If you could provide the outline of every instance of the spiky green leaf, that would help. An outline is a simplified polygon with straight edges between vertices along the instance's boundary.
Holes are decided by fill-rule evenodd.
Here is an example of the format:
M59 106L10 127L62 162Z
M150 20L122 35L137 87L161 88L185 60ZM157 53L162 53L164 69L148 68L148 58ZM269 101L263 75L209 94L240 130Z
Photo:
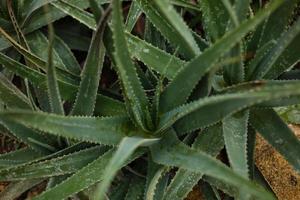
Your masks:
M260 23L282 4L284 2L281 0L273 1L268 8L260 12L254 17L246 21L219 40L215 43L211 47L207 49L199 56L194 59L185 66L177 75L164 91L161 96L161 111L168 111L171 109L184 103L190 95L192 91L201 78L209 71L214 68L217 61L222 56L227 52L245 36L248 32L254 28ZM185 87L181 87L182 83L185 83Z

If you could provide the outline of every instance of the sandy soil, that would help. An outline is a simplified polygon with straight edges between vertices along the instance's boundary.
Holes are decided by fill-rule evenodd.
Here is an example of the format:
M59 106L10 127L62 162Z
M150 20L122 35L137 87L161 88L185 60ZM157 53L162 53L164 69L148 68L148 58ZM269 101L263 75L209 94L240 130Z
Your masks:
M300 175L295 172L295 171L282 156L271 147L265 140L259 136L257 137L256 152L256 163L258 167L262 173L277 196L279 200L300 200ZM300 138L300 126L294 126L290 125L290 127L294 132L297 137Z

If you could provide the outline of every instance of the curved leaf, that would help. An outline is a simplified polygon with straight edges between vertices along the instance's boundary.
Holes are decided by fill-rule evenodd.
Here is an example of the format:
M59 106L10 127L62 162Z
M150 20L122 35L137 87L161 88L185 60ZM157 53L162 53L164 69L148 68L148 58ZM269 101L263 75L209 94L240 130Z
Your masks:
M226 28L228 24L228 20L229 18L228 13L225 8L223 3L219 0L203 0L198 3L200 8L201 8L203 19L204 28L206 31L207 35L207 39L211 41L213 43L224 35Z
M178 14L170 3L169 1L149 0L138 0L139 5L142 10L151 21L161 32L167 39L175 45L179 47L179 51L188 59L194 58L196 56L200 54L200 51L191 32L183 20Z
M175 129L181 134L203 127L205 127L217 122L227 116L243 109L247 107L255 105L272 100L277 99L281 99L293 97L298 97L300 94L300 83L292 82L285 84L279 84L278 86L258 85L254 89L237 93L213 96L201 99L179 107L172 110L162 115L160 121L159 128L159 132L168 128L178 120L179 120L175 125ZM208 115L203 115L203 113L211 113Z
M128 15L126 21L126 31L131 32L133 29L136 23L142 12L138 4L138 3L133 1L131 4Z
M165 70L164 66L166 66L172 56L166 52L150 44L127 32L125 32L129 52L131 56L141 61L151 68L160 73L162 73L165 71L165 76L171 80L176 74L183 66L186 63L178 58L173 59L168 70ZM110 29L105 36L106 41L104 41L109 54L109 50L113 52L113 47L109 48L107 47L112 45L112 33ZM75 10L79 8L74 7L74 8L68 11L68 14L76 19L81 18ZM94 31L97 24L93 23L91 24L85 21L85 25ZM93 16L88 16L88 13L84 11L86 14L85 18L91 17ZM84 20L83 18L80 20Z
M36 197L32 200L46 200L51 199L62 200L74 194L79 192L96 183L102 180L103 174L105 167L114 154L115 150L116 149L112 149L107 152L91 163L85 167L81 169L71 177L47 191ZM143 154L141 151L136 153L132 156L123 164L126 165L133 161L135 159Z
M35 159L40 157L41 155L41 154L30 148L21 148L23 149L16 150L8 153L2 154L0 156L0 168L7 167L11 167L17 165L15 164L19 164L27 162Z
M158 169L154 175L151 180L148 184L147 189L145 192L145 199L150 200L154 200L156 196L156 191L158 183L159 185L159 180L162 179L163 175L169 171L169 168L167 167L160 167L162 168Z
M164 195L163 200L179 200L184 199L193 188L199 181L202 178L203 174L198 172L193 171L180 168L176 173L175 177L171 181ZM219 153L224 146L224 141L222 135L223 135L222 128L219 123L216 125L208 128L199 134L194 143L192 147L197 150L202 151L213 157L217 156L218 152Z
M75 172L86 165L94 160L98 157L105 152L103 148L97 146L88 149L66 155L53 159L40 162L36 162L32 164L25 164L7 169L0 170L0 181L14 181L41 178L57 176L66 174L70 174Z
M41 73L26 66L6 56L0 52L0 62L8 69L23 78L26 78L37 87L42 89L46 89L46 75ZM113 115L121 115L126 112L123 103L119 101L104 95L98 94L97 97L95 109L95 113L98 115L110 116ZM63 99L68 100L74 98L78 86L67 83L63 81L58 78L59 89Z
M269 200L275 200L275 197L271 194L267 192L261 187L237 174L225 165L213 158L202 152L188 147L181 143L176 139L176 135L169 131L165 138L159 144L151 146L151 151L153 159L157 163L169 166L174 166L205 174L213 177L217 179L221 180L230 185L238 189L241 194L250 195L256 199Z
M99 196L99 200L103 200L105 196L105 194L118 170L122 169L121 168L138 147L143 146L147 146L152 144L158 142L159 139L149 139L134 137L125 137L121 142L118 148L105 168L103 174L103 179L101 183L98 196Z
M215 65L219 58L227 52L245 36L248 32L254 28L260 23L285 1L279 0L275 0L270 4L268 8L261 12L257 13L257 15L241 24L240 26L234 29L219 40L210 47L205 50L202 54L191 61L180 71L174 79L167 87L162 94L160 100L161 110L164 112L169 111L169 110L186 102L187 99L196 85L206 73L216 67ZM185 87L181 87L182 83L185 83Z
M67 45L62 39L57 36L54 37L54 42L53 47L59 56L60 55L64 55L60 57L62 61L68 70L69 71L73 74L78 75L80 75L81 69L81 68L78 62L70 49Z
M49 45L48 48L48 58L46 66L47 68L47 83L48 93L51 110L53 113L60 114L64 115L64 111L63 104L61 100L61 96L60 93L58 86L56 74L56 70L54 66L53 57L53 48L54 36L54 32L52 24L48 24Z
M78 7L77 8L75 3L71 4L67 2L62 0L59 0L57 1L52 2L52 6L53 5L67 14L70 12L76 12L76 15L71 15L74 16L78 16L80 17L76 18L78 21L87 25L94 29L96 28L95 20L94 19L92 15L93 14L87 13L82 9ZM87 16L89 17L86 17Z
M223 132L226 150L230 163L231 166L235 172L246 178L248 178L248 170L249 172L247 153L247 142L248 126L248 122L249 112L247 111L242 111L240 112L225 118L223 121Z
M169 79L173 79L179 70L184 66L186 62L158 48L130 34L126 34L128 43L128 46L131 56L139 60L148 66L149 68L154 70L165 76ZM168 68L165 67L168 66Z
M251 76L252 80L259 79L263 78L272 68L273 66L276 62L282 55L292 42L298 40L294 40L299 34L300 36L300 17L291 28L279 38L276 45L269 51L267 56L262 60L256 68ZM278 77L281 74L277 74ZM289 65L285 67L290 67Z
M125 36L124 29L123 18L121 10L121 6L119 0L113 0L112 24L112 28L114 44L114 58L116 63L116 67L119 75L128 111L135 121L142 129L146 130L152 129L153 124L152 123L149 111L150 106L144 90L143 89L137 74L135 67L131 61Z
M131 123L129 119L125 117L104 117L100 118L92 117L69 117L58 115L53 114L49 114L38 112L15 111L13 112L0 112L0 118L13 121L16 124L22 124L51 134L87 142L97 143L109 145L117 145L124 137L128 136L139 135L143 136L145 134L141 131L138 131Z
M81 76L81 80L79 88L76 99L71 112L72 115L92 115L94 110L95 104L99 83L101 73L103 65L105 53L105 49L102 41L103 35L105 28L109 15L109 11L104 14L100 20L95 33L94 33L88 53L84 66Z
M4 36L13 46L17 51L25 57L25 59L31 62L41 69L42 71L46 71L46 61L37 56L26 49L19 44L9 35L0 27L0 34ZM76 76L73 75L64 70L65 67L59 64L59 65L55 66L57 67L58 71L57 73L59 78L67 82L75 84L77 83L77 79Z

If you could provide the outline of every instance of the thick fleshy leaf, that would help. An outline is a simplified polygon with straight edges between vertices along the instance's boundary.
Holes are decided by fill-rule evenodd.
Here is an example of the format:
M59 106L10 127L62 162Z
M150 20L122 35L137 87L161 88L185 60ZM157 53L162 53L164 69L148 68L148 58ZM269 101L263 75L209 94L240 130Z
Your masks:
M54 113L64 115L64 111L63 104L61 100L61 97L59 89L56 75L56 71L53 60L53 48L54 36L54 32L52 24L48 24L49 45L48 48L48 58L46 66L47 68L47 83L48 93L51 110Z
M223 89L219 91L221 95L222 94L234 93L246 91L261 87L275 87L286 84L292 84L298 81L294 79L292 80L259 80L248 82L246 82L229 87ZM274 107L280 107L298 104L300 100L300 96L291 96L291 97L280 99L274 99L255 105L255 107L269 108Z
M0 132L23 143L27 148L0 156L0 174L4 179L14 181L17 196L34 184L30 181L40 178L50 179L44 192L34 199L69 199L67 198L126 200L141 198L151 200L182 200L195 187L207 186L202 191L207 199L223 199L275 199L261 174L257 170L254 163L255 135L259 128L283 156L299 171L299 163L294 154L298 149L293 149L293 153L286 152L288 142L295 138L276 114L264 131L261 120L256 128L254 124L247 125L248 116L245 112L250 111L252 116L275 107L295 105L287 108L297 111L300 98L300 83L295 66L299 60L298 33L290 34L297 23L296 14L292 13L300 0L274 0L269 2L244 0L164 0L87 0L42 0L38 2L31 0L0 0L0 25L10 44L2 43L6 39L0 35L0 69L9 84L2 84L9 95L0 96ZM104 65L105 73L100 76L95 70L90 76L97 85L79 104L89 109L88 113L72 113L72 105L76 100L76 94L82 85L89 87L89 83L80 84L81 72L90 46L97 45L92 39L91 33L97 31L97 24L104 13L102 8L110 8L113 1L113 17L102 32L106 57L94 54ZM71 116L65 116L51 107L47 95L47 86L51 88L50 97L60 100L59 92L64 106L60 102L55 104ZM46 33L46 26L54 22L55 33L62 39L54 40L50 30ZM214 157L225 147L227 153L228 161ZM52 45L53 66L46 64L47 57L52 57L45 49ZM149 148L139 147L139 140L155 141ZM101 156L92 150L100 146L107 149L113 148ZM23 106L21 97L25 92L30 107ZM252 76L260 66L262 72L259 80ZM285 133L281 136L275 128ZM49 66L53 73L46 73ZM285 112L281 117L288 119ZM122 16L128 16L125 23ZM29 181L20 184L19 180Z
M95 20L94 19L92 15L93 14L88 13L88 16L90 17L86 17L86 14L84 10L79 8L75 6L77 4L69 4L68 2L61 0L59 0L52 3L52 5L53 5L61 10L66 13L71 12L69 11L76 12L76 16L77 15L81 16L76 19L78 20L82 23L94 24L95 25ZM94 25L94 27L92 28L96 28Z
M13 25L11 24L12 23L7 20L2 18L0 18L0 26L4 28L3 29L7 30L8 31L14 30L13 29Z
M249 178L252 179L253 179L255 172L255 154L256 136L256 131L249 125L248 124L247 141L247 162L249 170Z
M81 9L85 9L89 7L89 1L73 0L58 0L60 1L52 2L49 6L49 10L46 14L47 15L51 17L52 21L52 22L66 16L66 14L55 7L53 4L57 5L56 6L61 4L67 7L67 5L72 5L71 8L74 7ZM47 24L47 19L45 19L45 14L41 6L31 15L31 17L26 20L23 24L26 25L25 32L30 32L34 30L38 29ZM100 5L110 2L107 0L96 0L99 6Z
M44 62L40 67L46 70L47 67L46 66L48 59L48 50L47 52L46 49L48 49L49 43L50 42L46 37L41 31L36 31L32 33L25 36L29 47L32 54L35 55L42 60L41 62L45 61L45 65L44 67ZM67 68L63 62L61 58L56 50L53 50L53 62L54 66L61 69L66 70ZM45 49L45 50L45 51L41 51L41 49Z
M42 7L43 6L48 2L46 1L52 1L50 0L43 0L36 2L35 2L31 0L26 0L26 2L22 8L23 13L25 16L28 9L29 13L29 17L24 16L24 18L22 21L22 27L25 35L26 34L31 33L31 32L41 28L42 27L48 24L48 17L52 18L51 19L51 22L55 21L66 16L66 14L57 9L53 6L49 4L49 9L46 13ZM84 1L76 0L66 0L66 2L70 3L70 2L74 3L79 7L82 9L86 8L89 6L88 2ZM6 49L11 46L11 45L4 40L4 39L0 38L0 50L2 50ZM98 0L96 1L100 4L107 3L107 0ZM34 11L30 13L30 9L34 7L35 6L34 4L39 5L32 10ZM33 7L29 7L31 2L33 3ZM15 2L17 1L12 1Z
M242 92L222 95L217 95L209 97L204 98L182 106L175 109L162 115L160 122L160 130L164 130L170 127L174 123L176 122L175 128L179 134L183 134L199 128L208 126L217 122L225 117L230 114L232 114L250 106L257 105L262 103L271 101L276 100L288 99L292 97L298 97L300 93L299 87L297 83L293 82L285 84L278 84L278 86L269 86L257 85L254 89ZM203 115L203 113L211 113L208 115ZM178 122L175 121L179 120Z
M248 0L243 0L239 1L236 1L234 6L236 15L239 22L241 22L246 19L248 10L249 10L250 2L252 1Z
M96 101L99 82L103 65L105 53L105 49L102 41L103 35L105 28L109 15L109 11L104 14L100 20L96 30L93 36L81 76L81 80L79 88L76 99L71 112L72 115L92 115L93 113Z
M96 183L103 179L104 171L105 167L115 153L115 148L107 152L91 163L85 167L81 169L72 176L66 180L49 190L32 199L35 200L47 200L51 198L58 200L62 200L74 194L79 192ZM140 151L135 153L123 164L127 165L135 159L140 156L145 152Z
M247 48L246 52L251 55L256 54L257 50L265 45L269 42L273 40L277 40L280 36L287 26L289 26L290 20L290 16L291 18L294 8L295 4L299 1L297 0L291 0L289 1L285 1L283 5L279 8L266 19L265 22L260 25L254 32L251 37L247 42ZM263 7L263 5L260 6Z
M270 16L266 21L264 25L263 31L262 31L259 43L260 47L269 41L274 39L277 40L281 35L283 30L288 26L289 26L290 20L295 8L295 5L300 2L297 0L288 0L290 1L285 1L283 5L271 15Z
M80 75L80 67L73 54L66 44L62 41L59 37L55 36L53 46L54 50L53 51L53 62L55 66L68 72L76 76ZM34 32L26 35L26 38L29 46L32 52L33 53L46 61L48 56L48 52L46 51L40 51L40 49L44 49L48 48L49 42L45 36L44 35L44 34L39 31L34 31Z
M38 71L28 67L12 59L0 52L0 62L4 67L13 72L19 76L25 79L27 79L38 88L41 88L46 89L46 75ZM59 80L59 85L63 85L60 89L63 98L68 99L74 96L76 86L66 82L62 81L58 78Z
M1 168L5 166L10 168L20 164L26 163L26 165L28 165L32 163L37 162L48 160L70 154L92 146L93 145L82 144L84 143L79 143L59 151L55 152L55 153L44 156L45 155L41 153L36 151L31 148L23 148L19 150L13 151L5 154L1 154L0 157L0 166Z
M6 1L7 5L7 9L9 16L14 28L15 32L17 36L18 42L21 44L19 45L18 45L16 41L15 41L11 38L7 37L7 35L6 33L2 34L4 37L5 38L12 43L14 43L16 44L22 48L20 49L25 48L23 49L28 50L28 54L30 55L30 49L27 42L22 30L21 29L17 18L19 18L18 14L19 10L15 8L17 8L19 7L19 3L14 1ZM29 87L28 80L25 79L24 82L26 90L26 92L31 102L32 106L32 107L36 107L35 102L34 103L32 92ZM24 56L25 62L27 65L33 68L36 68L35 64L26 57L28 56ZM3 32L3 29L2 31L0 26L0 32ZM17 47L16 49L18 50L19 48ZM38 99L40 99L39 96ZM23 51L18 51L21 52Z
M17 2L10 1L6 1L7 6L7 10L12 24L14 28L16 34L19 42L25 49L29 50L29 48L25 37L22 30L21 29L20 25L17 18L19 18L19 10L17 9L19 6L19 2L15 3ZM25 61L30 64L26 59L25 57Z
M41 5L36 9L34 11L22 24L24 28L23 29L25 34L27 34L40 28L48 24L48 17L52 18L51 19L51 23L66 16L68 14L66 14L58 9L52 5L49 5L49 9L46 13L42 7L45 3L45 0L41 0L44 2L33 2ZM85 9L89 7L89 3L88 1L76 0L64 0L64 2L74 5L79 8L81 9ZM0 50L3 50L11 46L10 45L10 44L6 42L2 39L0 37ZM99 6L100 5L107 3L109 3L109 0L96 0ZM26 10L31 8L24 8L24 12L26 12ZM26 2L29 1L33 1L31 0L26 0Z
M223 36L225 32L226 27L228 24L228 18L229 20L228 14L221 0L203 0L198 3L202 11L204 25L204 29L205 29L207 33L207 37L212 43Z
M43 71L46 71L46 64L47 62L31 52L19 44L9 35L0 27L0 34L4 36L13 46L18 52L24 56L26 60L30 61L30 63L32 63L37 67ZM78 83L76 76L73 75L64 70L65 67L62 65L58 64L56 67L58 68L57 74L59 78L69 83L76 84Z
M241 40L237 45L233 47L226 57L230 58L234 58L236 60L235 62L224 67L223 72L224 80L230 85L239 83L243 81L245 76L244 68L243 55L243 43ZM232 29L238 27L240 23L243 19L245 19L247 13L249 2L249 0L244 0L235 2L235 6L231 5L230 1L228 0L222 0L223 3L228 13L229 17L229 19L227 29Z
M264 76L263 78L268 79L278 78L281 75L286 71L293 67L297 63L298 63L300 59L299 54L293 52L299 52L300 50L300 34L298 34L293 40L285 49L281 54L279 57L269 70Z
M247 144L248 122L249 112L247 111L242 111L240 112L225 118L223 121L223 132L226 150L230 163L231 166L235 172L246 178L248 178L248 165L247 160L248 162L247 155Z
M26 79L26 78L37 87L42 89L46 89L46 75L28 67L6 56L0 52L0 62L8 69L23 78ZM98 94L97 97L95 109L95 113L98 115L110 116L115 115L120 115L125 113L125 107L122 102L119 101L104 95ZM74 98L76 91L78 87L63 81L58 78L58 82L60 91L63 99L68 100Z
M141 84L136 71L135 67L132 62L128 51L128 47L125 36L124 29L123 19L120 2L117 0L113 0L112 24L112 28L114 44L114 58L116 63L116 67L119 75L123 91L128 110L131 116L134 120L142 129L147 130L152 129L153 127L149 111L150 106L144 90Z
M194 58L196 56L200 54L200 49L199 49L191 32L185 23L182 18L176 11L171 4L169 0L165 1L153 0L138 0L140 7L146 15L151 21L169 41L173 43L177 47L179 48L179 52L183 55L188 59Z
M265 58L261 61L252 74L251 78L254 80L263 78L273 67L277 60L281 58L282 54L285 53L285 49L289 47L289 45L294 41L298 42L295 40L300 33L300 17L297 22L295 22L291 28L279 38L275 46L270 50ZM273 69L274 72L274 70L278 71L280 69ZM286 69L291 66L287 65ZM277 74L278 77L281 74ZM278 67L278 65L275 66Z
M37 56L32 53L27 49L21 45L16 42L11 36L0 27L0 32L3 37L8 40L17 51L22 54L25 58L39 67L43 70L45 71L46 66L46 62Z
M56 176L74 173L78 170L94 160L102 154L108 149L97 146L91 148L63 156L49 160L44 161L40 162L36 162L32 164L25 164L18 166L13 167L6 169L2 169L0 172L0 181L14 181L32 179L39 178L43 178Z
M90 8L92 11L94 18L96 22L100 22L98 21L100 20L103 13L103 10L101 6L97 4L96 0L89 0Z
M148 200L153 200L158 198L155 198L157 194L156 193L157 186L159 183L160 179L162 179L165 173L167 173L169 171L168 167L160 167L155 173L149 182L147 186L147 190L145 192L145 198Z
M147 168L146 185L144 193L144 198L148 198L146 197L149 196L154 199L157 200L163 199L162 198L163 196L169 180L169 177L167 172L171 169L167 167L164 167L152 161L154 160L150 159L149 159L147 164Z
M142 40L131 34L126 32L125 34L127 39L128 47L131 56L141 61L151 68L160 73L165 73L166 78L172 79L179 70L186 63L178 58L173 59L169 66L167 70L165 70L165 67L168 63L170 59L171 55L156 47ZM107 48L111 51L113 51L112 42L112 34L111 30L106 33L105 37L106 41L104 41ZM77 12L73 11L79 8L74 7L73 9L69 10L68 14L76 19L81 17ZM91 29L96 30L96 23L89 24L88 21L85 21L85 25ZM88 16L87 12L84 13L86 14L85 18L91 17L93 16ZM80 20L84 21L84 17ZM109 45L112 48L108 48Z
M226 55L230 58L231 57L236 59L237 60L233 63L229 65L224 67L224 71L223 72L224 78L229 85L234 84L242 82L245 78L244 59L244 46L243 41L241 41ZM235 5L231 5L230 1L226 0L222 0L223 3L227 10L229 17L229 21L228 26L227 28L231 29L235 27L238 27L240 23L244 21L247 17L247 14L249 10L250 5L250 0L245 0L237 1L233 3Z
M169 186L168 186L163 199L166 200L180 200L186 197L188 194L199 181L202 178L203 174L198 172L193 171L180 168L176 173ZM213 157L217 156L218 154L224 146L224 141L222 137L223 132L222 131L222 127L218 124L208 128L199 134L194 143L192 147L196 149L204 152Z
M142 13L142 12L138 4L138 3L133 1L130 7L128 15L126 21L126 31L131 32L133 29L138 19Z
M34 150L30 148L21 148L23 149L13 151L5 154L1 154L0 157L0 168L7 167L11 167L17 165L15 164L19 164L27 162L35 159L41 156L41 154Z
M175 5L180 6L184 8L185 8L197 11L201 11L201 9L196 5L195 4L185 0L172 0L171 2Z
M274 200L275 198L273 195L267 192L262 188L254 183L246 179L234 172L224 164L202 152L186 146L178 140L177 141L176 136L171 130L161 142L156 145L152 146L151 149L152 156L154 161L161 164L169 166L174 166L205 174L221 180L230 185L238 189L240 193L246 194L246 196L250 195L257 199L267 199Z
M61 59L64 64L69 72L76 75L80 75L81 69L79 64L74 55L70 49L67 45L62 39L55 35L53 47L59 56L60 55L61 55Z
M24 6L22 10L23 14L24 16L25 14L24 21L26 21L29 16L36 10L47 4L52 2L53 1L55 0L42 0L38 1L30 0L25 4L24 5Z
M169 79L173 79L179 70L184 66L186 62L173 55L169 54L166 52L134 36L130 34L126 34L127 36L128 45L131 56L139 60L148 66L149 68L154 70L165 76ZM167 68L165 67L168 66Z
M254 28L273 12L279 6L284 2L281 0L277 0L272 2L267 9L260 12L254 17L246 21L219 40L215 43L211 47L207 49L199 56L194 59L185 66L177 75L174 79L167 87L164 91L161 96L161 110L164 112L168 111L175 107L185 103L187 99L190 95L196 85L207 72L217 67L216 63L220 57L224 55L227 52L245 36L248 32ZM185 83L185 87L181 87L182 83Z
M0 115L0 119L4 119L12 121L16 124L24 125L42 131L47 132L51 134L73 139L95 143L99 143L109 145L117 145L124 137L137 135L146 136L142 131L138 131L130 121L127 117L104 117L100 118L94 117L68 117L59 115L43 113L39 112L13 111L15 112L2 112Z
M255 56L248 64L245 69L245 80L249 81L250 79L251 81L251 77L257 67L262 60L263 59L265 58L267 52L269 52L276 43L276 41L275 40L271 40L263 46L259 48L256 52Z
M99 191L99 199L101 200L105 199L105 194L118 170L122 169L121 168L138 147L143 146L147 146L155 143L159 141L159 139L149 139L134 137L125 137L121 142L118 148L109 162L105 168L103 174L103 178Z

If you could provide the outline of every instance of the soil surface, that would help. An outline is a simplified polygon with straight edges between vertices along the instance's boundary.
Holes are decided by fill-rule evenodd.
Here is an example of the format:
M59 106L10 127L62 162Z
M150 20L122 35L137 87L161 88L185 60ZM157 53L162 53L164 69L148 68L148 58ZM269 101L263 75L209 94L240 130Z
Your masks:
M269 184L277 196L279 200L300 200L300 175L295 172L295 171L282 156L271 147L262 137L258 136L256 146L256 163L258 167ZM290 127L294 132L296 136L300 139L300 126L296 126L290 125Z
M0 154L8 153L9 152L16 149L19 145L11 138L5 135L1 134L0 135ZM7 182L0 182L0 192L2 192L6 187L9 183Z
M204 200L203 196L200 190L200 188L201 187L197 186L193 189L194 190L190 192L187 197L186 200Z

